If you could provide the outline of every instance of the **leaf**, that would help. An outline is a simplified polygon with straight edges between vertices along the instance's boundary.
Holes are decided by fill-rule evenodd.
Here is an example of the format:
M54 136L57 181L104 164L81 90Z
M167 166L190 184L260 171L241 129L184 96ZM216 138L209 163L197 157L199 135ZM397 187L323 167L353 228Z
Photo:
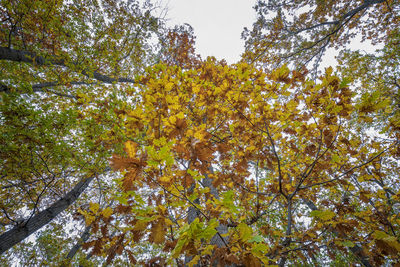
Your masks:
M146 229L150 222L151 222L157 219L156 215L151 217L140 217L136 218L138 219L134 226L135 230L141 231Z
M224 192L222 195L222 205L228 209L228 210L232 212L232 213L236 211L237 209L236 205L234 203L234 191L230 190L231 191Z
M155 222L152 223L151 233L150 234L149 239L150 241L155 243L156 244L160 244L164 243L165 239L165 234L166 236L164 221L161 219L160 219Z
M254 242L259 243L264 241L264 238L262 236L258 235L255 236L249 240L247 241L251 243L252 242Z
M252 253L256 256L260 258L264 258L266 253L270 250L269 249L267 245L263 243L255 243L252 247Z
M373 235L374 238L377 239L381 240L388 237L389 235L386 233L382 231L377 230L377 231L374 232Z
M160 182L164 183L168 183L166 184L170 183L171 179L173 178L168 176L167 176L163 176L160 178Z
M347 240L340 243L343 244L341 245L348 247L353 247L356 245L351 241Z
M92 215L88 214L83 215L85 216L85 222L86 226L89 226L90 225L95 221L96 217Z
M103 217L107 219L112 215L113 211L111 207L108 207L102 211L102 213Z
M178 258L180 255L183 248L187 242L187 236L186 234L182 234L179 238L177 243L174 249L172 250L171 255L172 258Z
M373 237L378 240L380 240L384 242L391 247L395 249L399 252L400 252L400 242L398 242L397 238L386 233L378 230L373 233Z
M184 119L184 113L182 112L180 112L175 116L179 119Z
M332 154L332 158L333 162L338 163L340 163L340 157L338 155L334 154L333 156Z
M89 209L95 214L97 214L98 211L100 207L101 206L97 203L89 203Z
M202 231L200 235L197 237L202 238L206 240L209 240L217 234L216 226L217 227L218 226L218 222L216 219L212 219L206 226Z
M197 264L200 259L200 257L201 256L198 255L194 256L192 260L189 262L188 261L188 266L191 267L192 267Z
M128 157L133 158L137 157L136 156L137 150L137 143L131 141L127 141L126 143L125 141L125 150L128 155Z
M252 236L253 232L252 228L248 226L248 225L244 223L240 223L237 228L239 232L239 238L243 241L248 241Z

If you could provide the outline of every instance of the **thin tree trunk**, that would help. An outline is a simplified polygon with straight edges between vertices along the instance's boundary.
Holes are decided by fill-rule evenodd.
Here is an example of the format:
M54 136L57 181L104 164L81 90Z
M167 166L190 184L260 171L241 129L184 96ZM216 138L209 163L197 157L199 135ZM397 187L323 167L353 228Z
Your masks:
M93 176L88 178L81 180L77 185L62 198L55 202L51 206L35 215L24 223L15 227L4 233L0 237L0 255L32 234L47 224L58 215L70 206L81 194L88 186L95 176Z
M75 255L81 247L83 243L85 243L88 239L90 237L91 233L90 234L91 225L85 227L85 229L81 236L81 237L77 242L71 249L65 259L72 260Z
M281 245L285 248L289 247L291 243L291 238L290 238L292 231L292 199L289 198L288 200L287 211L287 218L288 224L286 230L286 237ZM287 260L287 253L284 253L279 263L279 265L280 267L284 267Z

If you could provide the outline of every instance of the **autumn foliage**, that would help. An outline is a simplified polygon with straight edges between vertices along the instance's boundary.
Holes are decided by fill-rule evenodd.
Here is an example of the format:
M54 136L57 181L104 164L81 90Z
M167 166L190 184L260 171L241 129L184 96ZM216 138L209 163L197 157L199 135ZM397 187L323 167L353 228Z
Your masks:
M353 130L359 111L355 106L350 88L328 69L317 84L309 80L303 74L284 67L267 74L243 63L230 66L208 59L196 69L183 70L175 66L158 65L141 78L142 89L130 95L135 101L128 109L124 120L126 129L125 153L120 156L115 155L111 161L113 168L125 174L119 182L122 193L118 194L119 203L112 216L116 220L99 222L100 227L112 227L116 223L122 228L119 237L104 235L98 238L112 247L124 247L131 254L144 240L162 252L153 260L163 264L183 263L181 255L191 256L190 265L217 261L223 265L242 264L249 266L295 263L307 263L309 258L324 255L334 261L340 253L354 253L350 257L360 260L366 259L374 265L380 265L386 257L397 259L400 245L396 238L396 230L399 226L399 217L393 205L399 198L399 192L391 189L398 184L398 142L395 137L379 138ZM122 248L109 254L109 260L122 252Z
M1 86L0 131L1 185L1 229L6 234L15 229L22 229L65 196L74 194L71 221L64 217L48 228L54 239L62 230L63 223L80 225L86 229L73 246L65 240L65 247L72 247L69 253L46 249L47 257L58 254L57 264L69 266L77 250L81 252L78 264L99 264L162 266L362 266L400 265L400 254L400 122L398 66L399 52L398 14L399 6L396 1L349 1L348 5L335 1L258 1L256 8L259 17L251 31L245 31L246 50L241 61L231 65L213 58L202 59L194 52L195 38L192 27L185 25L169 29L151 15L152 7L147 1L143 13L135 1L103 1L101 10L96 4L55 1L3 1L0 14L9 34L0 31ZM343 47L353 35L353 31L360 30L362 38L385 45L372 56L348 50L340 53L340 66L317 69L327 47ZM89 183L96 183L85 197L75 201ZM88 181L78 194L73 189L83 181ZM50 235L37 243L55 242ZM159 38L157 45L149 45L153 35ZM27 255L12 249L10 256ZM270 10L277 13L270 20L266 15ZM27 214L28 218L17 222L17 216ZM371 23L379 20L384 21L374 29ZM300 13L305 8L311 8L312 12Z

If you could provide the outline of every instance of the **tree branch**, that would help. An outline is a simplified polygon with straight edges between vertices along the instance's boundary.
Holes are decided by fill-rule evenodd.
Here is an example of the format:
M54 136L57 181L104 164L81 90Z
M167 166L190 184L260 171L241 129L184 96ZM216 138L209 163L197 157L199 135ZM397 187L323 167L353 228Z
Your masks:
M29 220L23 223L18 225L4 233L0 235L0 255L32 234L48 223L71 205L81 194L88 186L95 176L95 175L84 179L77 183L74 188L67 193L64 197L55 202L50 206L46 209L40 212L34 216ZM109 171L111 168L107 168L103 171Z
M288 196L283 192L282 183L283 176L281 170L281 166L280 159L277 153L274 142L269 132L268 126L266 126L266 131L263 132L267 133L268 138L271 144L272 149L273 153L277 160L279 177L277 178L279 178L278 183L279 181L279 191L287 200L288 198Z
M367 0L361 5L349 11L338 19L333 21L328 21L319 23L305 28L299 29L293 32L288 30L289 34L296 35L303 32L327 25L331 25L346 24L341 21L345 20L347 17L351 17L353 16L359 12L370 7L372 5L382 3L386 1L387 0Z

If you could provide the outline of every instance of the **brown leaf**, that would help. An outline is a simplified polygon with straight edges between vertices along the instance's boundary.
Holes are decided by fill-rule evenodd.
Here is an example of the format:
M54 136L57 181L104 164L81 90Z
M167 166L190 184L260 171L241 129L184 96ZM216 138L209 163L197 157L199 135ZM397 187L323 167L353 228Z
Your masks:
M132 252L130 250L126 250L128 255L129 263L130 261L131 265L135 265L137 262L136 258L134 257Z
M103 248L101 240L97 239L94 244L94 247L92 253L95 255L99 255L101 254L102 246Z
M166 232L165 231L165 224L164 219L160 219L151 224L153 225L152 226L151 231L149 238L149 242L154 242L156 244L160 244L164 243L165 239Z
M261 264L259 260L250 253L246 253L246 254L243 258L243 262L246 267L261 267Z
M238 265L240 264L240 260L239 259L236 255L232 254L227 254L229 255L225 256L225 260L229 263L237 264Z

